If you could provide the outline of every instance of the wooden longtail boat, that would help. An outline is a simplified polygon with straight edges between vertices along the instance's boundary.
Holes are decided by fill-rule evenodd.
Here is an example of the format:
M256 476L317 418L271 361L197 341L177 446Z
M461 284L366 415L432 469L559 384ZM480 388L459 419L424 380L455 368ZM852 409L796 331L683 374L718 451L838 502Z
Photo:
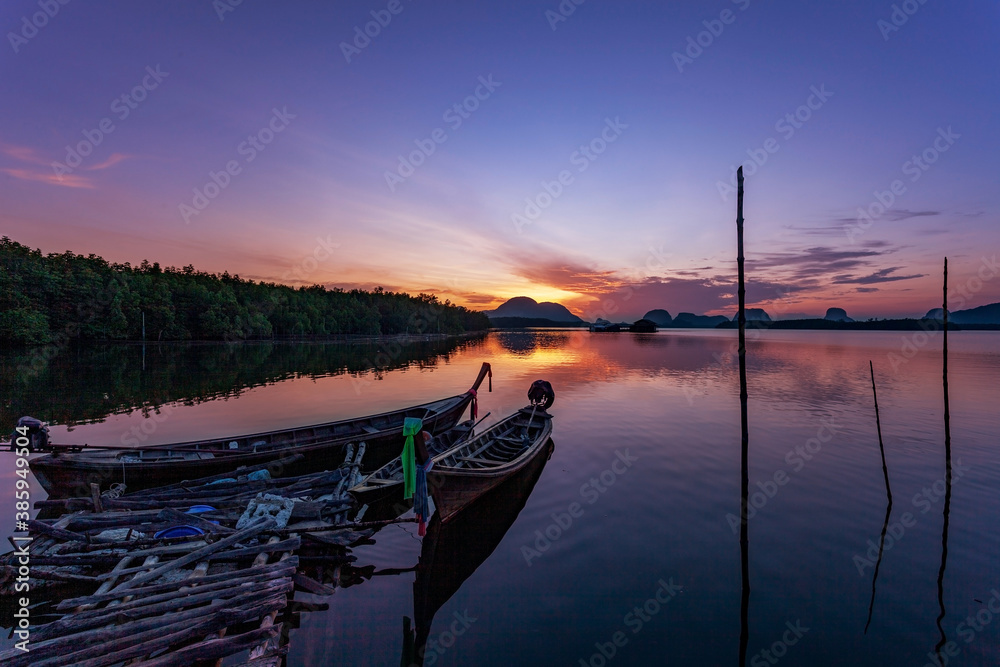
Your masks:
M469 440L433 458L434 465L427 474L427 485L442 521L447 522L481 496L487 493L530 464L547 448L552 429L551 415L537 404L522 409Z
M467 408L475 399L478 388L491 371L489 363L484 363L470 391L449 398L375 415L297 428L209 440L126 449L114 448L102 449L50 444L51 453L30 460L30 468L42 487L53 497L89 496L91 482L107 488L114 483L125 482L129 491L166 485L228 472L243 466L252 466L270 462L298 453L304 455L300 461L282 469L281 475L299 475L335 467L339 464L349 443L366 442L367 448L364 464L369 469L376 469L399 455L403 442L402 429L405 418L412 417L422 419L426 430L436 435L455 426Z
M421 555L413 588L414 606L414 631L404 636L402 665L431 665L439 656L441 644L427 646L435 615L455 594L469 577L489 558L514 523L531 494L554 447L551 440L546 440L539 454L517 472L447 523L442 523L439 515L433 516L423 540ZM441 628L448 628L453 617L443 618Z

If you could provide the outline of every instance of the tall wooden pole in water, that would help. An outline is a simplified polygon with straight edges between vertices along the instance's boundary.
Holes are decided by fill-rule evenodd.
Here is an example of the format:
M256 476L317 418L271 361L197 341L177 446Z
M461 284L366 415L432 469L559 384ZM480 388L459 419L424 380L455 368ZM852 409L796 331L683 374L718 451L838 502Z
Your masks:
M943 304L943 372L944 408L946 462L947 470L947 482L951 483L951 449L950 426L950 413L948 387L948 320L947 297L947 285L948 269L947 260L945 256L944 263Z
M744 184L742 165L737 171L738 189L737 211L738 271L738 349L740 380L741 422L741 528L740 533L741 555L741 574L742 586L741 611L740 666L745 665L749 634L748 629L748 613L750 593L748 546L748 512L749 484L748 461L748 398L746 369L744 248L743 239L743 208Z

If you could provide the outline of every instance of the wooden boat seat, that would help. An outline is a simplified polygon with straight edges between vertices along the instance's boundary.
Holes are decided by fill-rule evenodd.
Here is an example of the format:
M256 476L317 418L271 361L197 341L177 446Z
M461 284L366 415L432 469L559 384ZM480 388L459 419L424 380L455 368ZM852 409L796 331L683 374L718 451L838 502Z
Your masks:
M496 440L513 444L524 447L525 443L522 438L516 438L505 436L498 436ZM528 440L528 444L530 444L532 440Z
M361 428L367 433L371 434L378 433L379 429L373 427L368 425L362 425Z
M506 463L502 461L488 460L480 458L470 457L457 457L458 460L469 462L478 463L493 467Z

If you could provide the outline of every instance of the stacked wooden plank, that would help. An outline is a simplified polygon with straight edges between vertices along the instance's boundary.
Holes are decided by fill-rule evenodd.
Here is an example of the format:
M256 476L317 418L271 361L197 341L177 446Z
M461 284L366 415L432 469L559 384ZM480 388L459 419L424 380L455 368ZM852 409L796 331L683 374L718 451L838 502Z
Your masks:
M329 573L354 560L347 547L369 537L374 529L390 521L365 524L347 520L349 512L356 518L347 489L360 479L361 450L337 470L291 478L253 479L254 469L235 471L230 478L218 476L123 495L41 502L47 512L71 510L57 519L29 521L31 581L34 612L29 654L15 649L0 655L4 667L82 665L88 667L123 664L162 667L217 659L249 650L247 666L279 665L287 649L287 623L297 625L294 590L329 596L335 589L306 576L305 567ZM278 520L271 516L252 517L246 510L265 497L292 509ZM171 537L158 532L185 525L190 535ZM17 555L0 556L0 565L13 566ZM210 505L213 510L189 513L197 505ZM68 598L65 587L74 587Z
M98 585L94 593L61 601L54 608L66 614L54 621L32 629L29 653L13 650L0 655L0 663L12 667L100 666L124 663L153 667L190 664L196 659L217 659L251 648L277 636L281 626L262 623L263 619L285 608L294 586L293 578L298 562L293 553L300 543L298 538L276 541L263 539L275 526L273 519L260 519L243 529L153 546L146 540L138 540L108 549L87 548L86 535L71 530L86 516L72 515L57 528L61 537L42 536L30 547L32 572L73 568L72 581L90 581Z

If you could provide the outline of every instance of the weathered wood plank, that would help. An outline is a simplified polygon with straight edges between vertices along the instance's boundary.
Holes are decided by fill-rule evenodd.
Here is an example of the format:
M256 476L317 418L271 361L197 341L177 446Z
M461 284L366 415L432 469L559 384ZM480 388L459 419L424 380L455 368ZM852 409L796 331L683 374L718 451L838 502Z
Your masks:
M164 574L183 566L203 559L207 556L242 540L248 539L264 531L272 528L276 525L273 519L268 518L257 522L240 531L162 566L152 571L138 576L117 586L116 591L121 591L136 587L158 578Z

